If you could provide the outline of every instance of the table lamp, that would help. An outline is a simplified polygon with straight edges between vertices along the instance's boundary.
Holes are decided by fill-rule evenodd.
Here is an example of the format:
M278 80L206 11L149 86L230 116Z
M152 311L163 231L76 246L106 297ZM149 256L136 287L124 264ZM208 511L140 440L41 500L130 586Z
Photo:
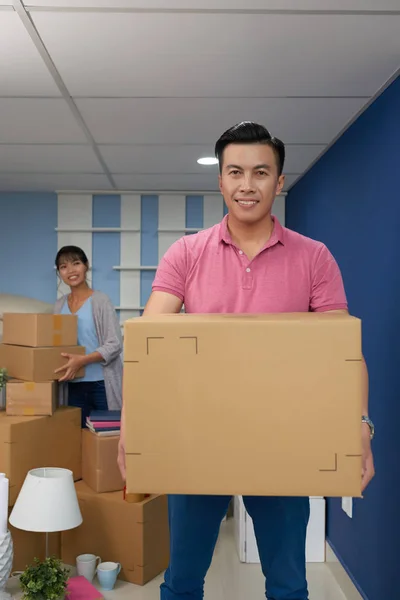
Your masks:
M72 471L60 468L38 468L29 471L24 482L9 518L10 524L17 528L25 531L42 532L46 533L46 559L48 556L48 533L59 532L73 529L82 523L82 517L76 493Z
M12 597L5 590L8 579L12 569L13 557L13 541L8 528L7 520L9 499L9 481L5 473L0 473L0 600L7 600Z

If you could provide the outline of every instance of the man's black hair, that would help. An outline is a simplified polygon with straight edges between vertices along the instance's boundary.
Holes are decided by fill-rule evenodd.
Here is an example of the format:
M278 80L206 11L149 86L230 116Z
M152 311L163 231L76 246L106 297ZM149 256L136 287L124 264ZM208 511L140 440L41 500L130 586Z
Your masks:
M226 147L231 144L264 144L271 147L275 155L278 171L278 177L282 174L285 158L285 147L283 143L280 139L273 137L265 127L254 122L248 121L243 121L224 132L215 145L215 155L219 162L219 169L222 173L223 158L223 154Z

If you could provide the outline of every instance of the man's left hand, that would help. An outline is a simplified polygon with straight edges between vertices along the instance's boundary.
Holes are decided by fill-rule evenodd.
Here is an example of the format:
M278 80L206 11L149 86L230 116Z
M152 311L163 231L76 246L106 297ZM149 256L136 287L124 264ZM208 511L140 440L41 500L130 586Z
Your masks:
M370 431L369 425L363 422L362 429L362 492L364 491L374 476L375 474L374 462L372 450L371 446Z
M68 360L64 366L57 369L55 371L56 374L64 372L64 374L59 379L60 382L67 381L71 380L75 378L76 374L84 365L84 356L64 353L62 353L61 356L68 359Z

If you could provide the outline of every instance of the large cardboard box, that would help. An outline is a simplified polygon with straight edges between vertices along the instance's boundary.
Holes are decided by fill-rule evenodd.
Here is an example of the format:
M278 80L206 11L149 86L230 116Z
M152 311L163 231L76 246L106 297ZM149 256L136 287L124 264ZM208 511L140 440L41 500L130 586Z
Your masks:
M53 381L40 383L17 380L9 380L6 386L6 414L10 416L50 416L56 411L58 398L57 393L57 383Z
M81 479L81 412L79 408L66 407L58 409L52 417L17 417L7 416L5 412L0 412L0 472L6 473L10 481L9 504L13 506L29 470L41 467L56 467L70 469L73 473L75 481Z
M123 490L125 484L121 476L117 462L119 436L99 436L87 429L82 429L82 479L91 489L98 493L110 492Z
M358 319L345 315L300 313L273 315L172 315L134 319L125 322L123 395L126 411L127 492L303 496L361 496L361 428L362 374L361 324Z
M3 316L3 343L8 344L34 347L69 346L77 345L77 317L74 315L63 315L23 313L5 313Z
M129 503L124 501L122 492L96 494L82 481L75 484L83 521L82 525L75 529L61 533L62 558L65 564L75 564L76 556L82 553L92 553L101 557L103 561L121 562L120 578L142 586L167 568L169 559L169 538L167 500L166 496L153 496L139 503Z
M3 344L0 352L1 366L6 368L10 377L26 381L42 382L59 379L64 373L55 374L55 370L66 364L67 359L61 356L62 353L85 355L85 348L80 346L43 347L37 348L22 346ZM86 370L83 368L77 372L76 377L82 377Z

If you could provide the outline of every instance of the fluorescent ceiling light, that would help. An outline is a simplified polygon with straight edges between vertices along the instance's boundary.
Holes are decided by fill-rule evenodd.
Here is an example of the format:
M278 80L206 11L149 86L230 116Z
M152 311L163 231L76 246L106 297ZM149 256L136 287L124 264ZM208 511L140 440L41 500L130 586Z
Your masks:
M218 159L214 157L202 157L204 158L199 158L197 161L198 164L202 165L206 165L206 166L218 164Z

